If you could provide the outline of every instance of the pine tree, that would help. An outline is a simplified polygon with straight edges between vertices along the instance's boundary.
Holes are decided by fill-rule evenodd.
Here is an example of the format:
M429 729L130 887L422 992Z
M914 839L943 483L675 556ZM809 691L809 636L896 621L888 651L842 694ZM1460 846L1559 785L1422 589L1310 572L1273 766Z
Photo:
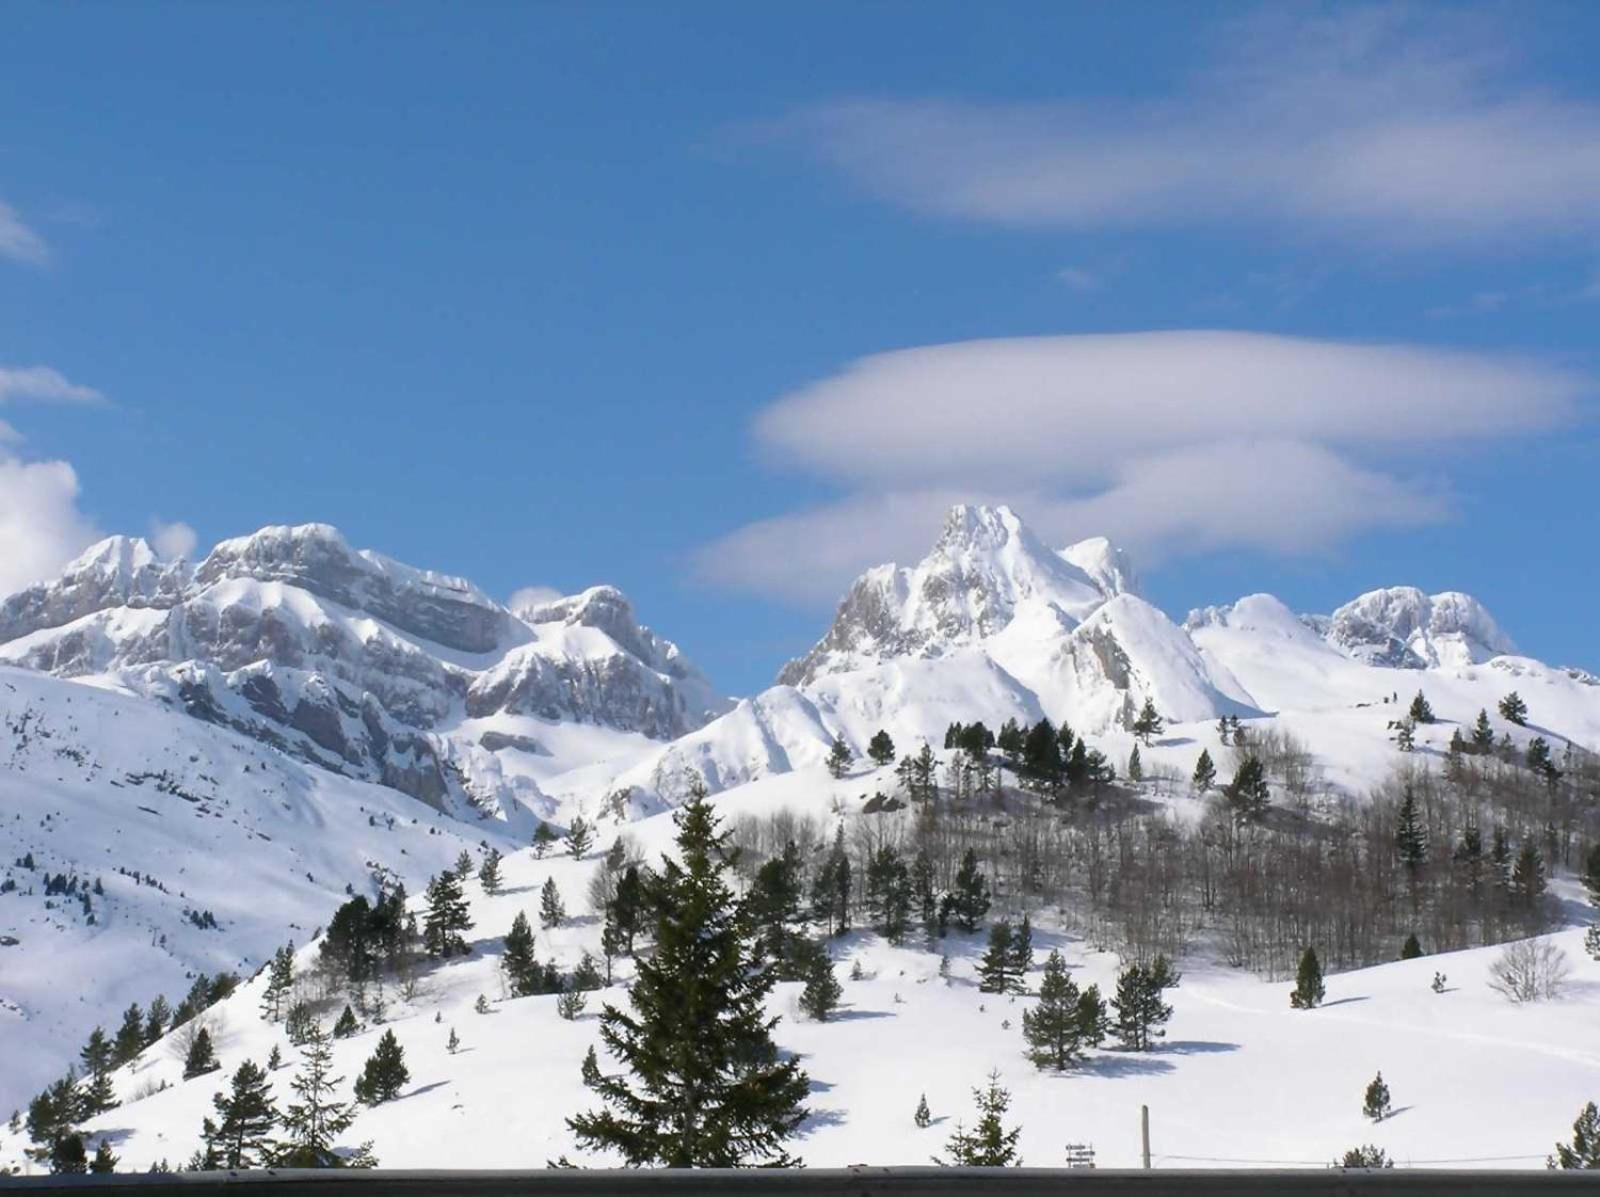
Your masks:
M789 838L780 854L768 860L757 870L747 901L752 920L758 926L764 956L773 962L779 980L804 980L805 915L802 909L804 864L798 845Z
M1208 750L1202 748L1193 773L1192 782L1194 789L1203 795L1216 785L1216 768Z
M1557 1143L1554 1155L1546 1162L1549 1169L1578 1170L1591 1170L1600 1169L1600 1111L1594 1102L1589 1102L1580 1113L1573 1125L1573 1138L1571 1146Z
M544 971L536 957L534 936L525 913L519 912L514 919L510 930L505 938L505 945L501 960L501 966L513 997L523 997L546 992Z
M277 950L267 968L267 982L263 992L261 1011L263 1018L270 1023L276 1023L283 1017L286 1000L293 989L293 945L285 945Z
M546 879L541 891L540 915L541 925L546 930L561 926L566 919L566 914L559 890L553 877Z
M551 847L557 840L556 833L542 820L535 829L532 839L532 845L537 859L543 859Z
M853 760L853 755L849 747L841 737L834 737L827 760L827 767L830 775L836 779L841 779L846 775Z
M358 1101L371 1107L396 1098L411 1078L404 1061L404 1052L392 1029L387 1029L381 1037L354 1085L354 1096Z
M870 740L868 746L868 755L875 765L884 767L895 761L896 749L892 739L885 730L879 729Z
M452 1026L447 1039L447 1052L452 1055L457 1054L460 1048L460 1040L456 1030Z
M341 1166L341 1159L334 1151L334 1141L354 1120L354 1112L350 1104L338 1101L333 1096L343 1077L331 1077L332 1053L330 1041L320 1027L315 1027L302 1048L302 1068L291 1081L290 1087L299 1100L287 1106L283 1118L285 1145L276 1162L279 1166L291 1168L327 1168Z
M851 891L850 864L843 842L843 826L836 829L834 843L813 881L812 894L813 916L827 923L830 934L842 934L849 929L849 900Z
M1302 955L1297 971L1296 985L1291 993L1291 1006L1296 1009L1311 1009L1320 1005L1325 995L1322 968L1313 947L1308 946Z
M1427 861L1427 838L1412 786L1407 782L1398 812L1395 836L1395 845L1400 861L1414 880L1418 872Z
M492 896L498 894L502 888L501 855L496 849L491 848L485 856L478 870L478 879L484 893Z
M1270 791L1263 762L1252 753L1242 760L1226 793L1227 799L1241 821L1261 822L1265 818L1270 805Z
M282 1064L282 1054L279 1046L274 1044L269 1054L267 1067L269 1071L276 1071Z
M1393 1164L1383 1149L1373 1145L1365 1145L1346 1151L1336 1166L1346 1169L1367 1169L1371 1170L1392 1168Z
M724 832L700 787L676 813L678 859L666 859L654 893L654 956L640 960L629 996L632 1014L607 1005L601 1017L601 1041L630 1074L586 1078L607 1108L574 1116L567 1122L584 1148L616 1150L629 1166L718 1167L794 1164L783 1146L804 1120L809 1081L796 1060L780 1060L770 1034L777 1020L766 1016L763 1004L775 981L769 964L761 959L755 928L727 885L729 833Z
M350 1037L358 1033L361 1026L348 1002L344 1007L339 1017L335 1022L332 1033L335 1039L341 1039Z
M1162 1028L1172 1015L1172 1008L1162 999L1163 977L1156 969L1135 963L1127 967L1119 974L1116 994L1111 1005L1116 1013L1114 1023L1117 1036L1128 1050L1149 1051L1153 1040L1164 1035Z
M920 1129L925 1129L931 1125L932 1115L927 1103L925 1093L919 1097L918 1104L914 1113L914 1124Z
M592 845L594 836L593 829L580 815L573 819L566 837L566 849L569 856L574 859L582 859Z
M71 1132L54 1141L50 1146L49 1160L51 1173L71 1175L87 1173L89 1164L86 1148L81 1133Z
M1547 885L1542 855L1531 841L1525 841L1518 853L1511 873L1510 892L1513 899L1521 906L1531 909L1545 893Z
M144 1015L139 1005L135 1002L124 1013L122 1023L113 1040L113 1061L117 1067L130 1062L136 1058L145 1046L144 1031Z
M1047 959L1040 981L1036 1006L1023 1012L1023 1037L1028 1046L1027 1056L1038 1068L1064 1070L1081 1059L1086 1048L1099 1045L1105 1035L1105 1011L1097 986L1081 991L1071 978L1060 952L1053 950Z
M98 1143L95 1153L88 1165L88 1171L92 1174L115 1174L120 1159L111 1150L109 1140L102 1138Z
M1395 742L1400 751L1408 753L1414 751L1415 743L1414 722L1408 717L1398 721L1392 725L1395 730Z
M1513 691L1501 700L1498 708L1500 713L1507 721L1519 726L1525 726L1528 713L1528 708L1517 692Z
M1374 1122L1382 1121L1391 1111L1391 1099L1390 1092L1380 1072L1366 1088L1363 1106L1363 1114Z
M1018 991L1025 991L1025 979L1032 966L1033 958L1033 936L1030 916L1025 912L1013 935L1011 971Z
M947 1142L946 1149L954 1165L966 1167L1001 1167L1022 1165L1016 1149L1021 1127L1007 1129L1002 1122L1010 1103L1010 1093L999 1086L999 1072L991 1072L987 1088L973 1091L980 1118L974 1130L969 1134L960 1123ZM944 1160L935 1160L942 1165Z
M80 1114L85 1119L92 1118L116 1106L115 1090L110 1074L114 1066L113 1047L100 1027L95 1027L80 1054L85 1070L85 1084L80 1093Z
M1164 719L1157 711L1151 698L1147 696L1139 714L1131 726L1131 731L1146 747L1150 745L1152 738L1161 734L1164 728Z
M563 987L557 999L556 1005L558 1016L567 1021L575 1021L586 1007L587 999L584 992L569 980L568 984Z
M955 879L953 892L950 896L951 910L956 926L961 930L968 933L974 932L990 908L990 895L987 877L979 870L975 851L969 848L964 854Z
M187 1080L214 1071L220 1067L215 1055L211 1037L207 1028L199 1027L193 1037L186 1055L183 1073L183 1078Z
M464 934L472 925L469 907L464 897L459 876L446 870L430 881L426 894L427 906L423 937L425 949L430 956L445 957L466 953L467 949Z
M979 991L987 993L1003 993L1013 991L1014 984L1013 930L1009 920L1001 919L991 924L987 948L978 968L980 978Z
M1409 719L1415 724L1425 725L1435 723L1435 717L1431 707L1422 691L1419 690L1412 701L1408 713Z
M454 866L454 874L458 879L463 881L474 873L472 857L467 849L463 848L458 856Z
M1411 933L1403 943L1399 959L1405 960L1419 958L1425 954L1416 933Z
M247 1059L238 1068L232 1078L229 1092L214 1094L213 1105L219 1120L206 1119L205 1152L212 1167L243 1170L268 1166L273 1160L277 1148L271 1139L279 1117L264 1070Z
M1137 744L1131 749L1127 764L1127 775L1130 781L1137 783L1143 779L1142 763Z
M1485 708L1480 710L1471 735L1472 750L1478 755L1487 755L1492 752L1495 742L1495 735Z
M843 992L842 987L837 979L832 962L825 951L818 951L813 956L799 1000L801 1008L814 1021L825 1022L838 1004Z
M1553 789L1562 775L1555 763L1548 741L1536 735L1527 745L1524 758L1526 766Z

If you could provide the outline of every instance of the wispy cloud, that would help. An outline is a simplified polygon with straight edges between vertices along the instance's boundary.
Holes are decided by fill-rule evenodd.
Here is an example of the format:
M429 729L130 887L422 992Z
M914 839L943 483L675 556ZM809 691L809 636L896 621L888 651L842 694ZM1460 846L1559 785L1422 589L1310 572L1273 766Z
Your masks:
M30 401L75 404L98 404L104 402L105 396L95 388L71 382L57 370L46 366L16 367L0 367L0 403L23 400Z
M55 574L63 565L101 535L93 523L79 508L79 482L74 468L65 461L25 461L13 454L5 443L0 443L0 596Z
M1403 466L1413 445L1470 444L1547 429L1574 418L1594 379L1530 359L1403 345L1359 344L1219 330L1006 339L938 345L871 356L771 404L754 422L757 445L770 462L834 480L846 493L837 503L744 526L700 551L701 576L721 585L805 602L833 597L864 566L921 553L944 507L954 501L1008 501L1057 543L1093 534L1114 535L1149 557L1233 547L1308 553L1366 530L1421 525L1446 517L1450 508L1442 483L1410 475Z
M18 212L4 201L0 201L0 258L5 258L31 265L45 265L50 257L48 246L42 237L24 221Z
M198 543L198 536L192 526L182 521L167 522L158 517L153 517L150 522L151 543L157 553L168 560L187 559L191 557Z
M1205 70L1179 94L1158 99L996 103L950 98L848 99L814 105L794 113L778 127L865 190L887 201L930 215L1001 225L1079 229L1274 225L1297 234L1346 238L1386 246L1473 246L1600 231L1600 105L1520 85L1493 30L1475 17L1387 8L1274 11L1227 27Z

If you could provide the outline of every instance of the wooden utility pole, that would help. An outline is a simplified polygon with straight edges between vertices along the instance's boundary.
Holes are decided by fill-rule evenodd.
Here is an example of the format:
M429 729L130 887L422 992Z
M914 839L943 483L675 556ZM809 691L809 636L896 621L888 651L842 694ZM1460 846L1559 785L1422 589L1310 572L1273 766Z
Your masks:
M1147 1170L1151 1168L1150 1134L1149 1109L1148 1105L1141 1105L1141 1131L1142 1153L1142 1167Z

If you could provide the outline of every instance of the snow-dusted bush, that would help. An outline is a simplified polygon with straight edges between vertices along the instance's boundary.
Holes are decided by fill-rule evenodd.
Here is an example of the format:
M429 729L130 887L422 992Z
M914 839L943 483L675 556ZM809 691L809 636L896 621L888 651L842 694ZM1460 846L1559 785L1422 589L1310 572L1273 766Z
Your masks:
M1565 952L1545 937L1513 942L1505 947L1491 967L1490 987L1513 1002L1529 1002L1556 998L1560 995L1570 971L1570 962Z

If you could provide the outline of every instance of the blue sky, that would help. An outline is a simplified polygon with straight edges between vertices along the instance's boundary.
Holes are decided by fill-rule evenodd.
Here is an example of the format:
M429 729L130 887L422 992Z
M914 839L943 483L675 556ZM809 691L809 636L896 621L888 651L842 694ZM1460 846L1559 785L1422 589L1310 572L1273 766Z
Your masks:
M1596 329L1600 324L1600 10L1586 3L1429 8L913 4L307 5L11 5L0 67L0 585L50 569L99 531L158 532L171 548L284 522L331 521L357 544L470 577L492 592L613 582L730 691L752 691L822 632L834 600L862 564L920 555L952 497L1009 500L1054 543L1110 530L1142 559L1149 595L1173 614L1261 589L1317 611L1385 583L1472 591L1531 654L1600 668L1595 596Z

